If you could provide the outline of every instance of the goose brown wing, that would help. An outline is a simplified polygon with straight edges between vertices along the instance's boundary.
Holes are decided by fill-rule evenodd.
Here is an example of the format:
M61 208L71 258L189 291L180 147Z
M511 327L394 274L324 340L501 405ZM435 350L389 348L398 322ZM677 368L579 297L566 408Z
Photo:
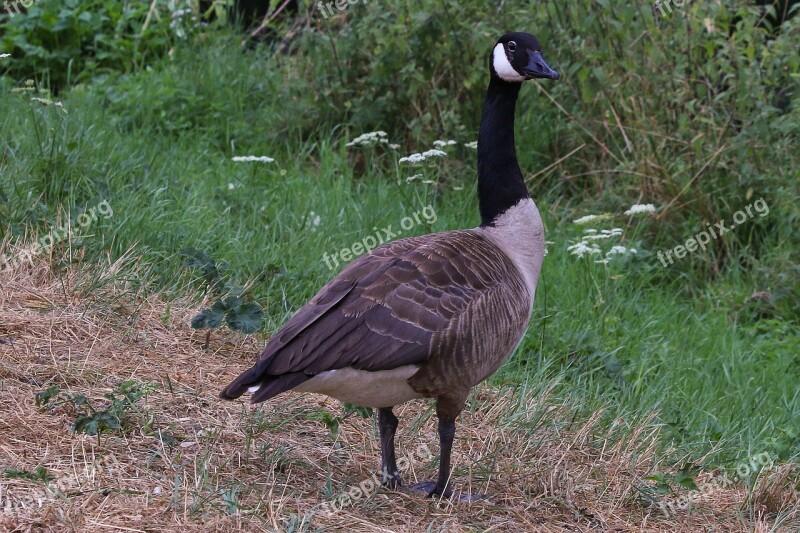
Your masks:
M256 364L237 378L221 393L221 397L231 399L239 397L250 386L262 384L252 400L257 403L293 387L323 371L347 367L374 371L391 369L410 364L422 364L432 356L435 335L446 330L470 305L510 275L518 275L510 260L482 235L468 230L441 233L391 242L354 261L329 283L284 326L268 343Z

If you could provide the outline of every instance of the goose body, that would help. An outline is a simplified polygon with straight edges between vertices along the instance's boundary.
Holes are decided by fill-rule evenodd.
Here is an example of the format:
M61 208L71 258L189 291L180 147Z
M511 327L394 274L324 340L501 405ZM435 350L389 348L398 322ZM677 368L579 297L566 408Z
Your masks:
M455 424L471 388L493 374L513 353L527 330L544 253L544 228L537 207L528 194L516 158L514 143L514 108L522 81L536 77L558 79L542 58L538 41L530 34L514 33L504 35L493 48L490 60L490 77L478 141L478 190L482 224L474 229L448 231L390 242L353 261L328 283L270 339L258 361L223 390L220 397L234 400L249 390L252 403L264 401L288 390L325 394L346 402L378 409L383 471L387 485L400 485L394 453L394 435L398 422L391 407L415 398L436 398L442 451L438 481L419 486L430 494L449 495L449 463Z

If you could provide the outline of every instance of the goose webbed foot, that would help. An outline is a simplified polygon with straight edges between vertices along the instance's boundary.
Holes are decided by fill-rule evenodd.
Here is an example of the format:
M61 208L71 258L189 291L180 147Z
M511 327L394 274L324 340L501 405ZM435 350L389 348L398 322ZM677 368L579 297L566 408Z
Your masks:
M480 494L462 493L456 494L449 485L442 491L437 488L437 483L433 481L426 481L413 484L408 487L408 490L423 493L428 497L435 498L448 499L463 502L485 501L490 502L491 500L487 494Z
M382 486L389 489L396 490L402 486L402 480L398 472L394 472L393 474L390 474L386 471L382 471Z
M453 493L452 489L448 485L443 489L438 489L436 481L423 481L425 482L414 483L408 487L409 490L423 493L427 496L430 497L451 498Z

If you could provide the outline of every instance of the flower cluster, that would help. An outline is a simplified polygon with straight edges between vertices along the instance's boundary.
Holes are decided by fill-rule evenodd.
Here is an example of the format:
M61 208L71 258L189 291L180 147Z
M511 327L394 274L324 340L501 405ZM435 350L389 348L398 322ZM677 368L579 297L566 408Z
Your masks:
M59 101L53 101L47 98L35 97L31 97L30 100L37 102L43 105L48 106L52 105L56 107L61 109L65 113L67 113L66 109L63 108L63 103Z
M613 237L617 237L623 235L623 230L620 228L614 228L610 230L604 229L600 232L595 229L590 228L584 231L585 234L582 238L582 240L587 241L607 239Z
M192 14L192 10L191 8L187 8L185 9L179 9L175 11L171 14L171 19L176 19L181 18L186 15Z
M586 255L594 255L601 254L602 250L598 246L594 244L588 243L584 241L580 241L568 247L568 251L573 255L577 256L578 258L582 258Z
M346 144L347 147L360 146L373 146L377 144L383 144L388 143L388 134L384 131L378 131L361 134L350 142Z
M28 94L30 102L35 102L45 106L53 106L59 109L62 113L67 114L68 112L64 107L62 102L49 99L49 93L46 89L40 88L36 88L34 80L29 79L25 81L22 86L11 89L11 92L17 94ZM33 96L37 94L40 96Z
M579 225L586 225L590 223L603 221L612 217L608 214L602 214L600 215L587 215L579 218L573 221L574 224Z
M431 184L435 183L435 181L430 179L425 179L425 176L422 174L416 174L406 178L406 182L409 183L416 181L418 181L423 184Z
M616 245L611 248L611 250L605 254L609 257L616 255L620 255L635 254L639 252L634 248L627 248L621 245Z
M600 256L594 263L607 264L615 257L623 257L638 254L638 249L617 244L604 252L600 245L606 239L623 238L623 228L616 228L599 230L592 228L587 228L579 240L567 248L569 252L579 258L587 256ZM592 223L602 222L614 218L613 214L606 213L598 215L586 215L574 220L573 223L577 225L586 225ZM624 215L629 216L652 213L656 211L656 207L652 204L635 204L625 211Z
M256 162L271 163L275 161L275 159L265 156L235 156L230 159L235 162Z
M599 245L594 241L622 236L622 229L618 228L610 230L603 230L599 234L596 230L590 229L586 230L580 241L568 247L568 251L579 258L586 256L598 256L603 255L603 251ZM604 254L604 258L594 261L600 264L608 264L613 257L617 256L621 257L639 253L635 248L630 248L620 245L614 245Z
M624 214L628 216L639 214L643 214L655 212L657 210L653 204L637 204L630 207Z
M315 231L320 226L321 222L321 217L313 211L310 211L308 217L308 223L309 221L311 231Z
M435 157L440 157L447 156L446 152L438 149L434 149L419 153L415 153L405 157L399 158L399 163L404 163L415 164L423 162L430 158Z
M20 94L20 93L47 92L42 90L37 91L33 80L29 79L24 82L23 86L12 88L10 92Z
M169 26L174 32L176 36L183 39L187 35L184 26L184 22L188 21L193 23L197 22L198 18L191 7L189 7L182 9L176 9L171 12L171 20ZM188 0L186 4L191 4Z
M605 251L600 245L605 240L623 238L623 228L602 229L586 228L579 240L568 247L569 253L579 258L597 256L595 263L608 265L615 258L638 254L638 249L615 244ZM602 214L600 215L587 215L572 221L577 225L585 225L591 223L604 221L613 218L612 214ZM656 208L651 204L636 204L623 213L628 216L655 212Z
M3 58L11 57L11 54L5 53L1 54L0 55L0 59L5 59Z
M478 141L470 141L472 142L464 143L464 146L471 149L477 149L478 145Z
M433 144L436 148L443 148L447 146L457 145L456 144L458 143L454 140L437 140L433 142Z

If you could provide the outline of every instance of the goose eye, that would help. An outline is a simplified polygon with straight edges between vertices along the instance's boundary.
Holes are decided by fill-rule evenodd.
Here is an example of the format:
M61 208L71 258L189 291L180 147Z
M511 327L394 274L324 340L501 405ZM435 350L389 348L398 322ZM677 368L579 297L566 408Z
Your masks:
M515 52L516 48L516 42L514 41L510 41L507 43L507 47L510 52Z

